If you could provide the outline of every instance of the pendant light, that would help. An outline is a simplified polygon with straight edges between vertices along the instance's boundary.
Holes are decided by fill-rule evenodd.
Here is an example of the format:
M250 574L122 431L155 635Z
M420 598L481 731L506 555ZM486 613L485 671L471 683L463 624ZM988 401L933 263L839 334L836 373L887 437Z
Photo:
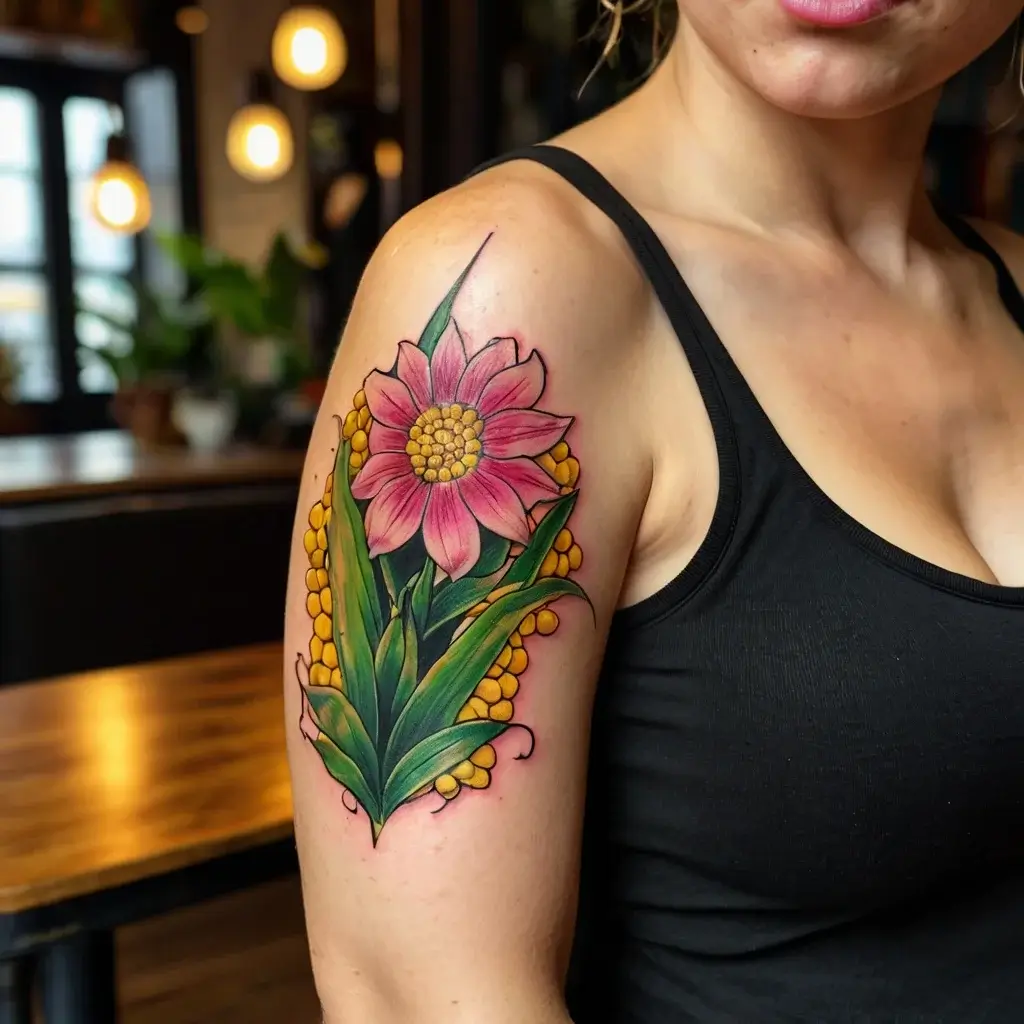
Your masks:
M108 137L105 162L94 175L91 185L90 208L97 221L110 230L122 234L135 234L143 230L149 223L152 211L149 189L142 174L132 161L127 137L121 132L115 132Z
M291 127L286 116L273 102L273 84L270 74L264 71L256 71L250 77L246 104L233 115L228 127L226 148L228 160L237 173L252 182L270 182L283 176L291 167L294 156L294 143Z
M301 4L288 8L279 19L272 38L272 61L274 70L284 83L296 89L309 91L327 88L342 76L348 64L348 47L342 27L333 13L323 6Z

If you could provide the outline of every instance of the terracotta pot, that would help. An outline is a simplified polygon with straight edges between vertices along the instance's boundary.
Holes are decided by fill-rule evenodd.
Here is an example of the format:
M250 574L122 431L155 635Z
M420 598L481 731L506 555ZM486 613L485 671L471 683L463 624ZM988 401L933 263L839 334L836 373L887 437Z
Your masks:
M150 447L182 443L182 437L171 422L172 393L168 388L140 385L121 388L113 397L111 408L113 417L119 426L129 431L141 446Z

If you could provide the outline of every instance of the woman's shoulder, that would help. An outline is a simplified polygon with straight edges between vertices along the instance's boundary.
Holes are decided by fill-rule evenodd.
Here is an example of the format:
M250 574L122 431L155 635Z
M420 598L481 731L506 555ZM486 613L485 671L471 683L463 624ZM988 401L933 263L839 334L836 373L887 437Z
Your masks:
M968 222L978 233L996 252L1004 262L1020 288L1024 289L1024 237L1005 225L992 221L981 219L969 218Z

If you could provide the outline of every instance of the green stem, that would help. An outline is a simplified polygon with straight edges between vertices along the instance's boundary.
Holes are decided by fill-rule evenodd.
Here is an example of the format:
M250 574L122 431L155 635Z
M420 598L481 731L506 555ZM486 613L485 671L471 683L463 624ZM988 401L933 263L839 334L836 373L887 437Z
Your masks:
M387 591L393 607L398 607L398 587L393 568L387 555L381 555L379 561L384 582Z

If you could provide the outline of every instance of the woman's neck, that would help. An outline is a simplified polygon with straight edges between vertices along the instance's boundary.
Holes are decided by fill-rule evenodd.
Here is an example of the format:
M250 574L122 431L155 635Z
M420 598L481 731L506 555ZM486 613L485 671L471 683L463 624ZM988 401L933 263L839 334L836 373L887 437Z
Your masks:
M669 152L670 179L661 184L667 190L685 189L686 205L711 219L742 224L746 229L846 246L896 276L910 258L911 237L925 242L937 238L937 223L922 184L923 153L937 95L926 95L906 105L870 117L841 120L814 119L782 111L739 81L683 23L666 61L645 89Z

